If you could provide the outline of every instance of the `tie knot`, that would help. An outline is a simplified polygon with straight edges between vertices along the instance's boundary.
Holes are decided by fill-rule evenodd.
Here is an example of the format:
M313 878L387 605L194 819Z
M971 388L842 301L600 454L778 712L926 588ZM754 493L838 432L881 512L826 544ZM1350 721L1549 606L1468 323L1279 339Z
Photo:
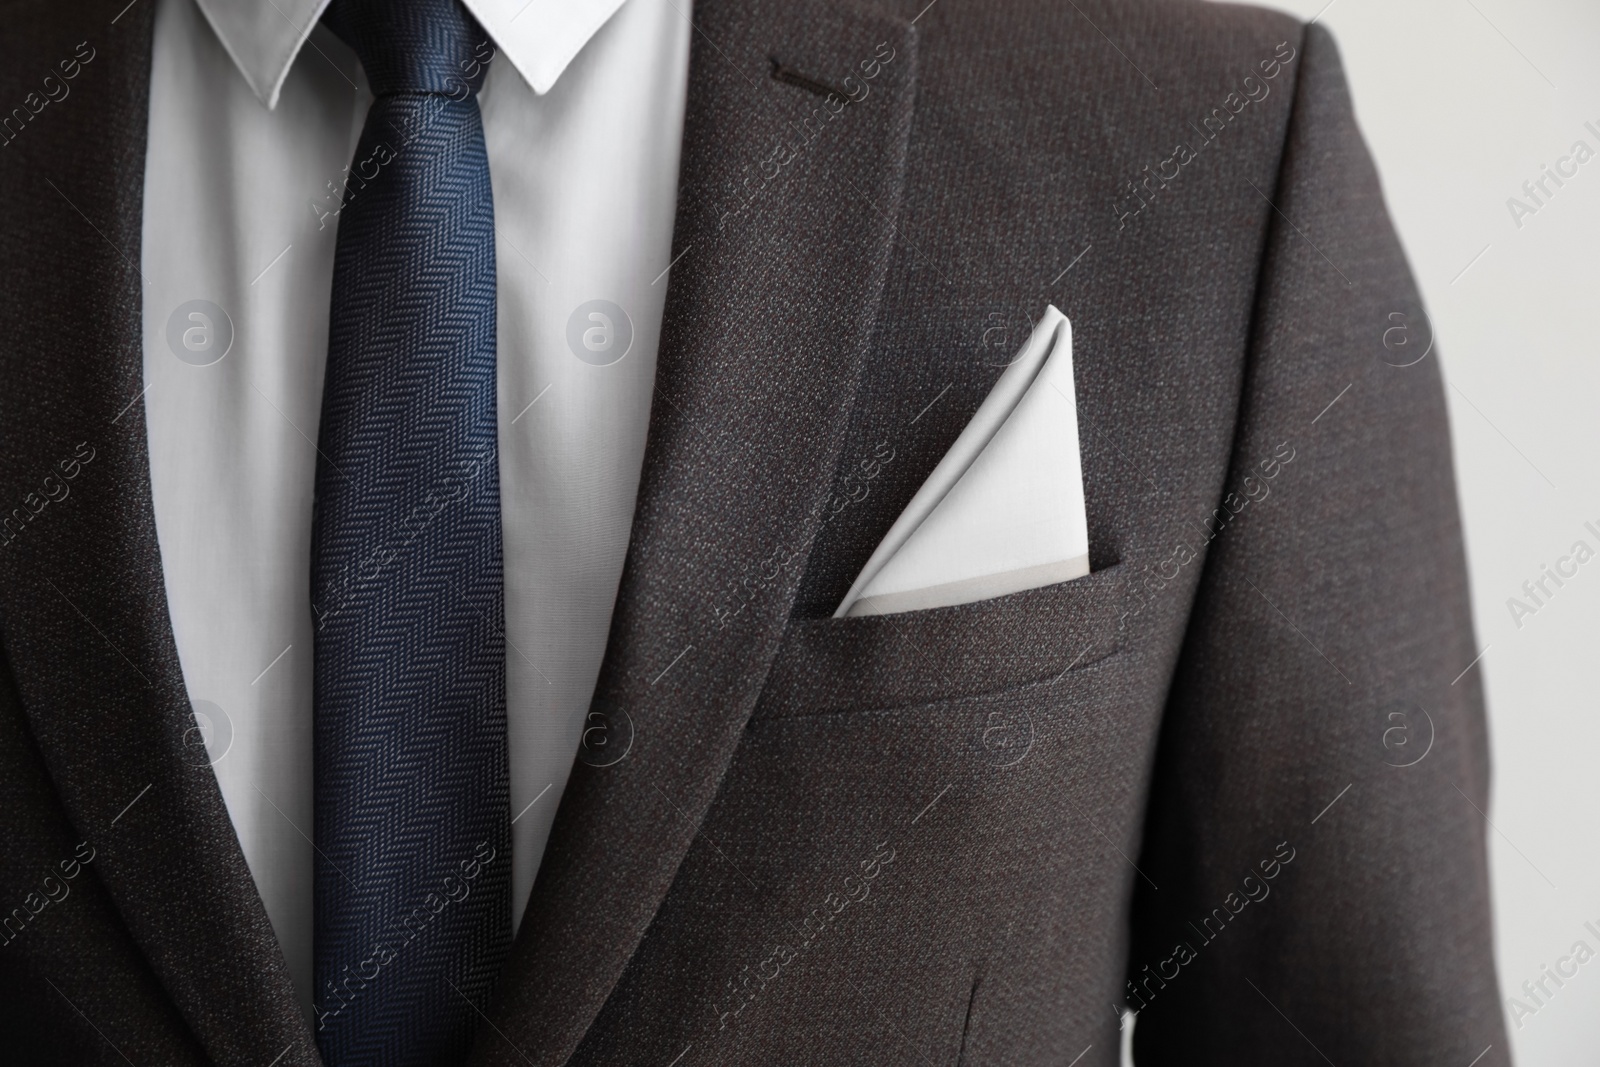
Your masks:
M488 37L460 0L332 0L321 20L358 55L375 97L402 94L444 95L463 100L480 89L494 49Z

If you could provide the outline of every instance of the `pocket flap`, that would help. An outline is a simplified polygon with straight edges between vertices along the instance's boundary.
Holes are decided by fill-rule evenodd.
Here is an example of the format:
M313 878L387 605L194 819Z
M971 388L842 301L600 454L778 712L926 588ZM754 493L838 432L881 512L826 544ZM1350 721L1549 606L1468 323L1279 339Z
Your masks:
M977 602L890 615L794 619L789 624L755 713L760 718L888 707L984 694L1050 678L1100 662L1121 650L1124 633L1121 610L1125 599L1126 568L1120 562L1080 578Z

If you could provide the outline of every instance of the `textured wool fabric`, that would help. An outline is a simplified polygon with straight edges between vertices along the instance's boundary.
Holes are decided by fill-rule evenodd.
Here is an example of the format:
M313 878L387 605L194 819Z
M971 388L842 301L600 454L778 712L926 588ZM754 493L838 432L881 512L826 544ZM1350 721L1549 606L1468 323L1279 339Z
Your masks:
M9 916L87 841L95 856L71 882L71 895L40 910L0 951L0 1024L9 1057L40 1064L255 1062L264 1046L313 1043L209 768L194 747L194 723L163 603L163 582L148 489L145 434L136 401L141 391L139 240L151 11L107 2L63 12L41 4L10 5L0 70L7 99L24 100L35 79L80 56L70 96L41 110L0 152L4 193L32 206L0 231L5 388L0 389L0 478L9 510L21 506L33 516L0 550L0 625L9 680L1 697L7 723L0 778L5 793L4 906ZM35 514L26 500L51 474L71 491Z
M430 1067L458 1062L472 1040L510 944L510 832L501 525L496 413L496 289L494 209L483 129L476 98L494 48L459 0L334 0L324 17L370 72L374 95L350 169L364 179L347 190L339 219L311 539L311 600L315 628L314 1008L319 1049L330 1067Z
M1381 342L1395 315L1426 322L1358 134L1331 38L1274 13L1183 1L846 4L697 3L681 195L650 439L630 553L587 736L494 1003L469 1063L1116 1064L1120 1006L1137 1006L1140 1064L1454 1064L1507 1064L1491 955L1483 825L1488 779L1481 697L1473 645L1437 355L1406 367ZM4 888L16 899L85 837L100 850L64 904L47 906L0 955L7 1023L37 1062L122 1062L45 978L137 1062L316 1063L208 772L182 765L183 691L165 628L140 434L109 422L138 391L137 273L46 183L47 176L137 262L140 54L105 55L0 154L7 201L36 208L0 237L7 278L2 486L19 501L92 430L106 447L0 554L0 625L16 695L6 703ZM903 616L828 619L851 579L1051 301L1071 318L1093 574L1056 587ZM4 47L4 88L20 99L27 59L82 40L61 14L26 5ZM1426 709L1434 726L1426 757L1402 767L1382 741L1395 707ZM87 92L91 74L120 79L115 95Z

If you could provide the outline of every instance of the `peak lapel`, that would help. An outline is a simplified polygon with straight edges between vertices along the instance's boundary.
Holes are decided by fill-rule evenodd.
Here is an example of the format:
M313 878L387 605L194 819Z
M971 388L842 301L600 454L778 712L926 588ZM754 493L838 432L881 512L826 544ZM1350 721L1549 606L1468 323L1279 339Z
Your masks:
M85 58L66 98L45 106L2 151L0 189L12 210L0 248L0 304L7 327L0 341L1 490L9 518L0 549L0 623L6 658L44 760L74 828L97 850L93 869L109 891L131 935L209 1056L219 1064L320 1062L212 772L191 732L195 726L171 634L152 508L142 396L140 234L154 1L94 0L71 9L27 4L7 28L4 67L49 73L58 59Z
M606 729L605 748L593 730L570 779L493 1013L475 1051L478 1063L558 1065L570 1057L627 964L671 882L742 734L787 619L813 535L823 513L876 312L894 234L915 83L914 37L910 26L813 0L749 5L709 0L697 4L675 244L642 485L591 724Z

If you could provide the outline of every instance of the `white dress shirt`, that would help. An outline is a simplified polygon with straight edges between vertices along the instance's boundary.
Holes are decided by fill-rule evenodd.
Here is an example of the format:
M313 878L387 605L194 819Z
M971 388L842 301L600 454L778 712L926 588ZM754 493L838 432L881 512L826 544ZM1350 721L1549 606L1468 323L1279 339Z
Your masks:
M371 99L355 55L317 22L327 0L160 0L155 31L143 224L145 403L155 515L173 628L187 690L198 711L192 758L211 765L303 1004L310 1004L312 962L312 615L309 601L311 508L340 189ZM576 749L607 639L640 478L671 245L690 40L687 0L463 0L499 48L480 96L497 226L499 451L504 563L514 922L519 922Z

